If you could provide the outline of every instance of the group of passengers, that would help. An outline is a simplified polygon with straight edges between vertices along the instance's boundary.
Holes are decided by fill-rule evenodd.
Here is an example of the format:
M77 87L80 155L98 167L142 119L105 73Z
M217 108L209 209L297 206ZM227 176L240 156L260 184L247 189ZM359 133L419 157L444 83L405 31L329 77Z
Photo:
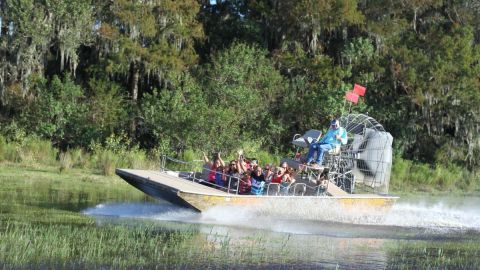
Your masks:
M232 190L238 189L239 194L251 194L258 195L262 194L266 186L270 183L276 183L281 185L286 188L295 182L294 174L295 172L285 161L278 167L274 167L270 164L266 164L263 169L255 159L245 159L241 153L239 153L237 159L231 160L227 166L221 157L220 153L216 153L212 163L204 153L204 161L208 168L208 172L207 181L211 184L221 188L226 188Z
M286 187L292 185L295 181L293 168L289 168L287 163L283 162L280 167L272 168L272 164L267 164L263 169L255 159L249 160L244 158L242 153L238 153L237 159L231 160L227 166L218 153L211 162L204 153L204 160L208 168L209 173L207 179L209 184L212 184L218 187L230 189L238 189L240 194L262 194L265 186L270 183L276 183ZM313 141L307 144L309 148L308 154L302 166L318 166L322 164L325 153L343 144L347 144L347 132L342 126L341 128L339 119L332 119L328 132L318 141ZM318 155L314 160L315 151Z

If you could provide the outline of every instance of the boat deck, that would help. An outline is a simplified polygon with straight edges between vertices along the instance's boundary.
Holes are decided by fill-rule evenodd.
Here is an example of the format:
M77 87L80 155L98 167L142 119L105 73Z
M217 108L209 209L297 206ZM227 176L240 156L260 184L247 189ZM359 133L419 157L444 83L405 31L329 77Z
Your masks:
M117 169L117 172L131 175L131 176L136 178L140 178L158 183L169 187L177 191L193 193L198 193L212 195L226 195L229 193L194 182L180 178L180 177L163 172L150 170L144 170L122 169Z
M177 173L173 172L164 172L149 170L118 169L117 168L117 172L121 174L127 174L134 178L146 180L154 182L168 187L176 191L191 193L197 193L209 195L232 195L221 190L210 187L188 180L180 178ZM330 196L338 197L347 196L352 196L337 186L330 182L326 191Z

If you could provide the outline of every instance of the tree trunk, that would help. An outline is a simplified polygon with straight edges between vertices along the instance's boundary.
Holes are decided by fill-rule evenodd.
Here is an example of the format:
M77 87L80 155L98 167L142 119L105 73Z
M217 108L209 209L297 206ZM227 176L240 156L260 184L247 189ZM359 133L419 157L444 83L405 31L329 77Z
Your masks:
M417 17L417 10L418 9L414 8L414 12L413 25L413 29L416 33L417 31L416 23Z
M134 62L131 66L131 91L134 114L134 116L131 120L130 133L130 138L136 138L136 126L137 126L135 118L138 114L139 113L138 106L139 83L140 71L138 65Z
M133 64L132 67L132 75L131 88L132 100L134 104L137 104L138 96L138 86L140 74L139 75L139 70L136 64Z

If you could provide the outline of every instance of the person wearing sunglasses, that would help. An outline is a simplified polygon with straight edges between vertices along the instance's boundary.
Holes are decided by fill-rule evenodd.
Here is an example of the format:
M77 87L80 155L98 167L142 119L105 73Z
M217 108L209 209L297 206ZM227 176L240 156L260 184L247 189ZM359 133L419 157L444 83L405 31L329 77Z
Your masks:
M272 179L272 177L274 173L272 169L272 165L271 164L267 164L265 167L265 169L263 171L264 178L267 183L270 183Z
M235 160L231 160L228 165L224 171L224 173L226 177L225 184L226 187L230 187L232 189L236 189L237 186L240 178L241 178L241 173L239 169L238 162Z
M321 139L321 140L316 143L312 143L309 147L306 163L309 166L314 164L321 165L323 161L324 155L327 152L342 144L347 144L347 133L345 129L340 126L340 121L334 118L331 122L330 128L326 134ZM314 161L314 155L317 151L317 156Z

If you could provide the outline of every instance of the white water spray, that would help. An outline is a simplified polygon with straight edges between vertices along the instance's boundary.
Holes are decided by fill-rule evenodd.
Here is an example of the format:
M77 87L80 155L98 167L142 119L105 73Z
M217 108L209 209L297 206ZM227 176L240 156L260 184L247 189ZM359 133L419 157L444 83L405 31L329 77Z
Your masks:
M295 232L299 228L286 228L284 224L299 224L313 226L313 222L352 225L359 225L372 226L373 230L376 226L391 227L429 229L435 231L464 230L473 230L480 231L480 213L478 205L468 205L452 206L441 201L432 204L421 202L398 202L387 213L373 213L365 211L348 211L343 206L328 202L319 207L312 207L305 205L288 204L271 206L263 206L255 208L243 207L217 207L202 213L202 220L217 224L246 226L259 228L260 224L264 228L266 223L273 230Z
M224 207L216 207L200 214L194 211L168 204L137 203L101 204L83 211L86 215L147 219L230 226L242 228L259 228L272 231L299 234L318 234L343 232L363 230L369 234L383 230L388 234L393 227L405 230L416 229L437 233L462 230L469 230L480 231L480 212L478 208L478 198L474 198L473 203L464 203L453 205L449 203L440 201L432 203L414 201L408 202L398 202L386 213L377 214L349 211L340 205L327 202L323 205L296 205L293 201L282 205L278 204L268 204L258 207L246 206Z
M397 203L385 217L382 221L382 225L387 225L407 227L441 228L448 228L471 229L480 230L480 206L474 207L453 207L443 202L438 202L432 205L422 202L418 203Z
M134 218L151 219L169 221L189 221L197 218L198 214L191 210L178 207L173 205L167 204L139 203L109 203L107 204L100 204L94 207L82 211L83 214L94 216L114 217L127 218Z

